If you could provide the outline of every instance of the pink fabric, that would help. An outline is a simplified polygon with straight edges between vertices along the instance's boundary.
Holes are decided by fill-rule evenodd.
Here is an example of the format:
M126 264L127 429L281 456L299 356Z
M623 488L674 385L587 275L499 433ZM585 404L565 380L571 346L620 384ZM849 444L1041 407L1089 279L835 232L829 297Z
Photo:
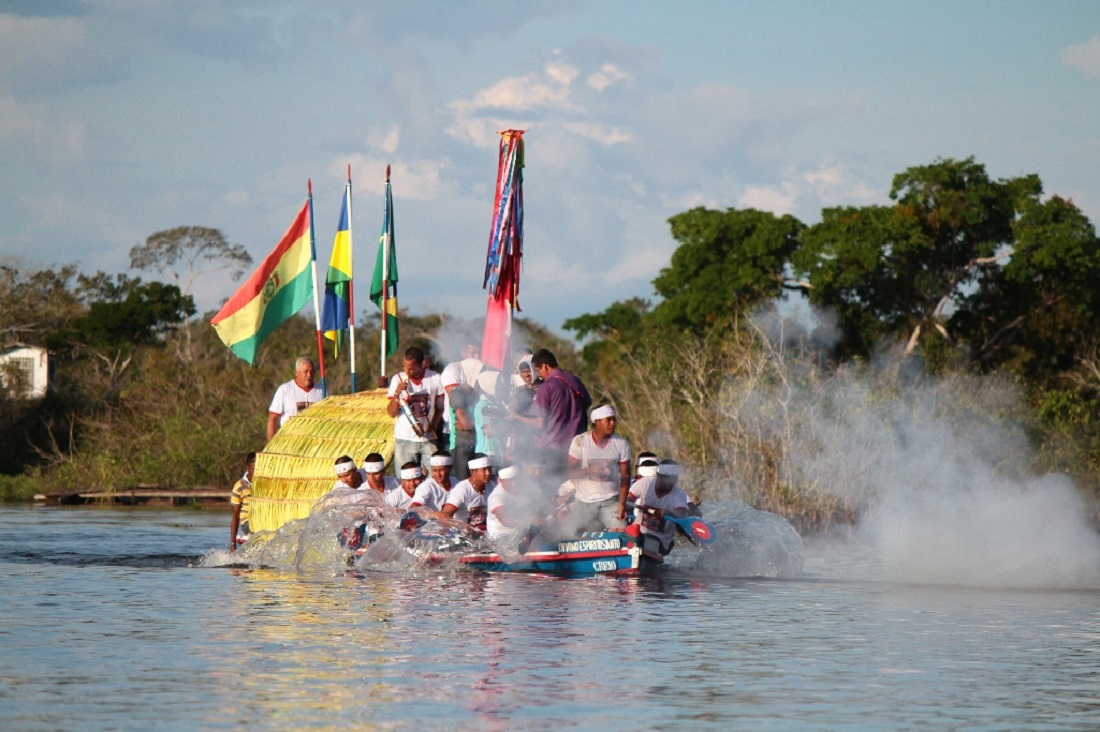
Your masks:
M482 338L481 359L487 366L503 371L506 363L510 365L510 341L512 326L512 306L506 299L497 299L490 297L488 301L485 325Z

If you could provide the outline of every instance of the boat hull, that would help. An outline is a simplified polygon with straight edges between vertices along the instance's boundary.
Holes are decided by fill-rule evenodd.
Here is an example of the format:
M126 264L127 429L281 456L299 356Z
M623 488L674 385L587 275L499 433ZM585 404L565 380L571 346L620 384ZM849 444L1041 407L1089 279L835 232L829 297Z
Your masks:
M663 563L663 557L655 549L637 544L635 538L619 532L590 532L575 539L542 546L537 550L515 555L502 555L498 553L486 553L465 555L458 560L467 568L498 572L529 572L576 576L610 575L619 576L637 576L649 573Z

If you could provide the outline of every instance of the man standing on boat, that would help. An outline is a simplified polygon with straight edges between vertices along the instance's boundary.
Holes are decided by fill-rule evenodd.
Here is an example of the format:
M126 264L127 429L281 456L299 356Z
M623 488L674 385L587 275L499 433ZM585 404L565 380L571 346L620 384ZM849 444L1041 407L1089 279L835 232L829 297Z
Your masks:
M587 531L600 531L606 528L622 528L625 524L626 510L625 505L630 483L631 454L629 445L625 439L616 434L617 416L613 407L604 404L591 412L592 430L576 436L570 444L568 455L568 475L575 488L575 498L569 509L566 526L574 532Z
M630 487L629 496L635 503L635 514L639 521L641 533L655 535L661 542L661 553L666 555L671 551L676 527L664 518L668 514L682 519L689 515L689 497L678 485L679 468L677 462L671 459L666 459L656 466L657 475L641 477ZM648 468L651 464L647 462L643 466Z
M444 392L439 374L426 367L424 351L417 347L408 347L404 354L404 370L392 377L388 392L387 414L394 419L394 431L395 443L393 461L396 475L402 465L410 461L422 465L433 450L431 441L435 436L442 419Z
M535 394L532 415L523 415L511 410L512 419L535 429L535 445L541 470L540 481L546 486L556 487L566 478L566 457L573 438L585 431L587 411L591 405L591 398L585 386L578 377L559 368L556 358L548 349L540 349L531 358L532 369L542 382ZM512 456L519 461L528 460L530 456Z
M314 385L315 364L310 358L302 357L295 362L295 375L294 379L281 385L275 393L269 409L267 428L267 438L269 442L286 420L302 412L310 405L320 401L323 397L322 391Z
M441 381L446 395L445 402L445 418L449 423L448 448L454 459L454 474L460 481L469 477L467 464L470 456L475 450L476 439L475 424L473 408L478 399L477 386L477 377L486 366L477 356L480 350L477 344L467 343L461 353L461 360L447 365L441 373Z

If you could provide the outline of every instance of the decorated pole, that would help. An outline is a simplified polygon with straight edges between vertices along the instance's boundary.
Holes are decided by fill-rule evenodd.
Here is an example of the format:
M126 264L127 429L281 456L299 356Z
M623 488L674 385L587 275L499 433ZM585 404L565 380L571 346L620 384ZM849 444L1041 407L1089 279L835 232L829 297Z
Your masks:
M356 366L354 300L354 280L350 284L348 292L349 304L348 318L350 359L350 393L356 393ZM352 187L350 162L347 167L347 175L348 239L349 255L353 260L354 250L353 242Z
M317 273L315 234L313 225L314 215L311 179L307 179L309 218L309 231L311 254L311 271L313 286L313 296L317 341L319 379L323 397L327 396L324 361L323 356L320 302L317 285L318 280Z
M523 195L522 191L524 158L523 130L508 130L497 133L501 135L498 159L498 169L493 218L489 239L483 287L488 291L486 318L482 342L481 359L485 364L501 370L510 362L510 346L513 312L520 310L518 301L522 255L523 221Z

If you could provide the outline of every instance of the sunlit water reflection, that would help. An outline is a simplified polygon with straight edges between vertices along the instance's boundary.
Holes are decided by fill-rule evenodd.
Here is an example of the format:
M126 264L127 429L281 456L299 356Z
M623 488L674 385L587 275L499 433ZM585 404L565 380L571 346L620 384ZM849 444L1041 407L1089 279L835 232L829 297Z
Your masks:
M657 579L579 579L425 571L393 573L197 567L203 557L228 539L227 515L189 511L0 508L0 729L297 729L301 728L486 729L1061 729L1100 729L1100 580L1069 589L997 590L884 582L877 560L850 542L809 541L801 579L716 578L674 568Z

